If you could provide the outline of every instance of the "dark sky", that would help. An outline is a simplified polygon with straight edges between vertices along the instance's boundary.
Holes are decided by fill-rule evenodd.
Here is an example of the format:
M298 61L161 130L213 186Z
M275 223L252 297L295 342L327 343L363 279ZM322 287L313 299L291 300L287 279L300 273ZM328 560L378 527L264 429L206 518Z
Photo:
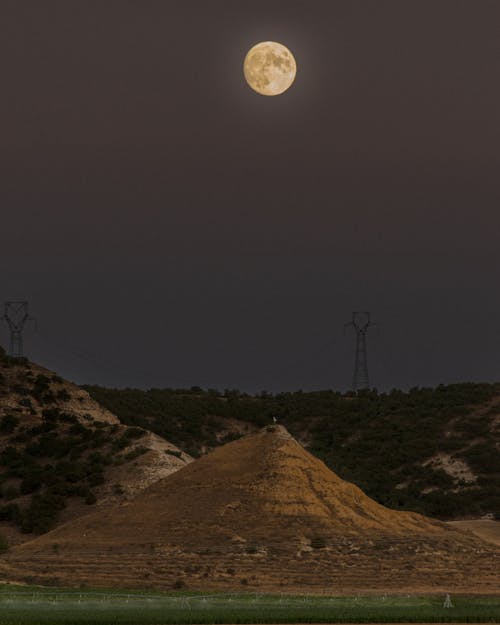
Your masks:
M25 333L27 355L78 382L123 386L192 386L275 390L349 387L352 372L354 337L342 331L353 310L370 310L378 324L368 341L371 383L381 389L464 381L500 380L500 4L499 0L2 0L0 5L0 204L2 212L0 254L2 299L28 299L39 328ZM286 94L273 98L258 96L243 81L242 62L247 50L260 40L277 40L291 48L298 62L297 81ZM2 326L0 340L8 341Z

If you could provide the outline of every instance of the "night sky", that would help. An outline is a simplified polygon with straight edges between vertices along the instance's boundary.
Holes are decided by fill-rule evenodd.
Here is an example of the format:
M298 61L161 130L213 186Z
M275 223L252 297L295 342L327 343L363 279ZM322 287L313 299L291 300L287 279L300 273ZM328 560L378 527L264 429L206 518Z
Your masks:
M381 389L500 379L500 4L499 0L2 0L0 4L0 112L1 300L28 299L39 328L25 331L26 354L78 383L146 387L199 386L247 390L347 389L352 377L354 336L343 328L354 310L369 310L378 324L368 339L371 384ZM248 49L262 39L282 42L294 52L298 67L297 81L288 92L275 98L256 95L245 83L241 65ZM0 338L5 345L8 335L3 323Z

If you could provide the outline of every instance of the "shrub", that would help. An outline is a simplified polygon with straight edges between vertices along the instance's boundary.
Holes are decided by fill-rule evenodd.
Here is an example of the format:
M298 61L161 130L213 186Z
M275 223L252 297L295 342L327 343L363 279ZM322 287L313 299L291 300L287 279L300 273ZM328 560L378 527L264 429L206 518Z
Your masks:
M36 398L39 401L41 401L45 393L49 392L50 388L49 383L50 381L48 377L42 374L38 374L36 378L31 392L32 396Z
M88 457L88 461L92 464L101 465L106 464L108 460L109 459L102 454L103 453L97 452L92 452Z
M129 461L133 460L147 452L148 452L148 448L141 446L139 446L127 453L124 457L124 461Z
M105 481L104 474L100 471L96 470L89 474L89 475L87 479L89 485L91 486L95 486L102 485Z
M87 436L92 433L85 426L80 423L75 423L69 428L68 433L73 436L78 436L81 438L83 438Z
M322 537L317 536L312 538L311 537L310 544L313 549L322 549L326 548L327 544L325 539Z
M19 418L13 415L5 415L0 422L0 432L5 433L12 433L17 427L19 423Z
M53 526L57 518L59 513L66 505L63 497L49 491L41 495L34 495L28 508L22 513L21 526L21 530L25 533L36 533L40 534L49 531Z
M143 437L146 433L147 432L143 429L138 427L134 427L130 428L128 427L123 436L128 439L133 439Z
M28 408L32 413L33 411L33 406L30 398L26 397L24 397L19 400L19 405L24 406L22 407Z
M112 444L112 450L116 452L121 450L128 446L130 441L126 436L121 436L121 437L115 440Z
M32 493L40 489L42 485L42 481L39 475L35 473L25 477L22 481L20 487L20 491L23 495Z
M12 391L20 395L25 396L29 395L30 392L28 388L25 387L21 384L14 384L12 388Z
M68 401L72 398L71 397L69 393L66 389L60 389L57 393L57 395L56 396L59 401Z
M165 454L174 456L180 459L182 458L182 452L180 451L173 450L167 449L166 451L165 449Z
M51 421L56 421L60 419L61 414L60 410L57 408L44 408L42 411L42 417L44 420Z
M51 391L47 391L49 392L44 393L40 401L44 404L52 404L56 402L56 398L55 394Z
M10 522L16 524L19 522L21 514L18 504L11 503L6 505L7 506L0 507L0 521L5 521Z
M74 415L69 414L67 413L61 412L59 418L61 422L64 422L74 424L79 423L78 418Z
M44 389L49 388L50 379L46 376L42 374L38 374L35 380L35 384L44 388Z

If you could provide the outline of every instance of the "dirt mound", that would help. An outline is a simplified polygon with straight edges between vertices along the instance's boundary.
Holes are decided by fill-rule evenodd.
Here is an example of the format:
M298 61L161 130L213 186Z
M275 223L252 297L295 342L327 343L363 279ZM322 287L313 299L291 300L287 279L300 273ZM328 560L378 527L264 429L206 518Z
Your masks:
M194 589L230 589L246 587L263 590L350 592L387 590L496 592L500 581L500 551L477 538L417 514L388 510L367 497L358 487L344 481L301 447L282 426L270 426L259 432L224 446L160 481L130 501L70 523L7 554L3 575L40 582L130 587L186 587Z

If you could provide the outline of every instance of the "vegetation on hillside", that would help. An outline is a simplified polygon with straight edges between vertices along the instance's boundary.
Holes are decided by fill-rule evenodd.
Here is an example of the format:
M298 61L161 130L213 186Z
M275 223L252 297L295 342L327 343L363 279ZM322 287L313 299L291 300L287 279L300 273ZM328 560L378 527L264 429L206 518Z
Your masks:
M260 427L270 423L274 417L340 476L357 484L372 498L392 508L418 511L439 518L457 518L492 513L500 516L500 384L456 384L434 388L413 388L409 392L395 391L380 394L374 391L345 394L330 391L248 395L234 390L222 392L199 389L108 389L96 386L85 387L95 399L129 425L150 429L194 456L234 437L235 433L227 432L227 418ZM427 462L438 455L468 468L472 477L468 479L445 469L438 463Z
M112 463L118 464L127 460L127 448L146 433L140 428L123 426L93 420L90 416L83 420L71 413L60 409L59 404L71 399L62 379L57 376L47 376L33 371L28 361L8 358L2 350L0 354L0 396L3 400L0 412L0 521L14 524L27 533L43 533L52 528L70 498L80 498L90 505L96 502L94 489L105 482L106 467ZM3 544L0 538L0 552Z

